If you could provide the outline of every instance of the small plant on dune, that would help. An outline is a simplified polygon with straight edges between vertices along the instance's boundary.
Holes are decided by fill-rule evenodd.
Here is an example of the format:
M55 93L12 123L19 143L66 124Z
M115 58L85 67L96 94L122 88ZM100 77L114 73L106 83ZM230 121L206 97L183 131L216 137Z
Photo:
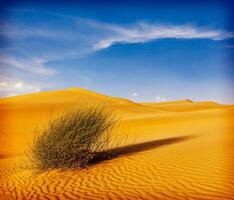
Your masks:
M87 167L97 151L99 152L108 147L110 140L108 134L117 121L111 112L107 111L103 106L98 105L90 107L82 105L78 108L62 113L62 115L51 121L49 123L47 127L39 131L39 135L33 142L31 149L31 157L36 165L39 169L60 168L69 168L78 167L83 168Z

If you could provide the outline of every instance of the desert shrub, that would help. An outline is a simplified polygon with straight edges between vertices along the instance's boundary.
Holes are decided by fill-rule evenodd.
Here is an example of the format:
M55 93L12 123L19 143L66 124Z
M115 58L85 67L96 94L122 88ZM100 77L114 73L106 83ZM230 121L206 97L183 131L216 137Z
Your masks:
M109 111L102 106L98 105L94 106L85 106L83 105L63 113L58 117L50 121L48 125L44 128L39 130L38 137L36 137L31 146L31 157L38 168L42 169L55 168L69 168L78 167L83 168L87 167L94 156L96 152L100 152L108 146L110 142L109 133L117 121L115 116Z

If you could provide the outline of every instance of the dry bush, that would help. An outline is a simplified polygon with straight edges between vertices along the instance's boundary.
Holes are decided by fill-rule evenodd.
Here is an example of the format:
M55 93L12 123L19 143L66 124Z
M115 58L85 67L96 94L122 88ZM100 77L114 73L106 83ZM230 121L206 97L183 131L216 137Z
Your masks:
M110 145L110 139L109 134L112 129L118 120L113 114L114 113L106 110L105 106L98 105L92 106L82 105L78 107L63 113L60 116L49 122L48 126L39 130L38 137L33 142L31 146L31 158L36 166L40 169L59 168L69 168L78 167L83 168L87 167L97 152L103 151L107 147Z

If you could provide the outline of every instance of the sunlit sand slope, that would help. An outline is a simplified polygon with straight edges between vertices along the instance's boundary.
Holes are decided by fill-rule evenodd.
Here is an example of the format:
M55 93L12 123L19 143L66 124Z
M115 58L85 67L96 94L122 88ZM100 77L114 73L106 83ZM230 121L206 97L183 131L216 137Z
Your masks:
M46 92L2 99L0 101L0 199L126 199L207 199L211 200L220 199L234 199L234 160L233 156L234 144L233 122L234 118L234 106L217 104L212 102L193 102L188 100L160 103L135 103L124 99L111 97L80 89L67 89L69 90ZM68 108L81 105L84 101L90 104L105 103L107 107L121 117L121 131L115 133L123 143L117 145L124 145L127 153L123 153L120 157L100 163L84 170L59 171L53 170L41 173L37 173L30 167L31 165L24 153L32 140L36 128L44 125L52 118Z

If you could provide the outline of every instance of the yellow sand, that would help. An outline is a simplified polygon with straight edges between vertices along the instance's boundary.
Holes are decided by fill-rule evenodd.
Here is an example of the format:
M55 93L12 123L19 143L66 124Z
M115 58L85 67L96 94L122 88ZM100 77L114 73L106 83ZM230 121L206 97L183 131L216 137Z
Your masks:
M219 199L234 199L234 159L233 155L234 145L234 128L232 124L234 117L234 105L222 105L211 102L193 102L188 100L160 103L135 103L125 99L110 97L81 89L66 89L68 90L45 92L0 99L0 199L102 199L208 199L212 200ZM35 129L45 125L51 119L65 110L81 104L86 101L90 104L104 103L122 118L120 131L115 133L122 143L116 145L127 145L131 143L138 144L131 153L90 167L84 170L59 171L53 170L37 174L24 154L35 135Z

